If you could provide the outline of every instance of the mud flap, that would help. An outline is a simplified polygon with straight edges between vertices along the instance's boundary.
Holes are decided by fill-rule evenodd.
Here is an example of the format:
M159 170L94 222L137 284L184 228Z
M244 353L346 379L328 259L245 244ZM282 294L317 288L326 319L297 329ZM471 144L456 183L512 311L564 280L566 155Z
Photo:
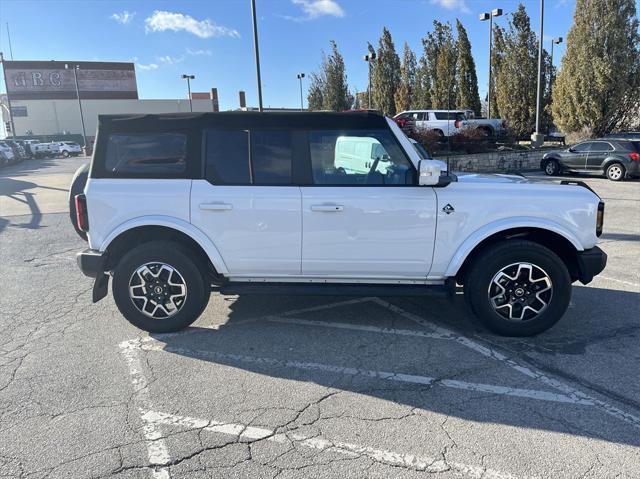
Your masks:
M93 303L97 302L104 298L108 294L108 289L109 275L105 273L102 273L97 275L93 288L92 299Z

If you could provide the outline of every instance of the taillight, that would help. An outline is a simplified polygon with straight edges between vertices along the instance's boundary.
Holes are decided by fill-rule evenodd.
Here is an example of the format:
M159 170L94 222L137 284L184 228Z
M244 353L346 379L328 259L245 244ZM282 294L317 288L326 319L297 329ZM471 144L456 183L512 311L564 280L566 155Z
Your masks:
M597 216L596 229L596 233L597 237L600 237L603 231L604 212L605 204L604 202L600 201L598 205Z
M506 129L508 125L507 121L505 120L503 120L501 124L503 129Z
M629 154L629 158L633 161L640 161L640 153L634 152L633 152Z
M86 199L86 197L83 193L75 196L76 218L78 230L79 229L84 232L88 232L89 229L88 214Z
M460 128L461 122L460 120L456 120L455 119L454 126L456 129Z

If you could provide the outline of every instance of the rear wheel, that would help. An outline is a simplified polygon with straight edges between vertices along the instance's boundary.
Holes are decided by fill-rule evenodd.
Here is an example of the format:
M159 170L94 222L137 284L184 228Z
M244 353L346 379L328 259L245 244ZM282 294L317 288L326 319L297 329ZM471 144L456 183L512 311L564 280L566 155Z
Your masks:
M607 167L606 171L606 175L609 180L614 181L620 181L624 179L626 171L623 165L619 163L613 163Z
M559 165L557 161L553 159L546 161L544 168L544 171L546 175L550 176L554 176L558 174L559 172Z
M208 303L210 292L210 287L203 273L194 261L191 252L175 242L163 241L155 241L142 244L129 251L118 263L113 272L113 295L119 310L130 323L143 330L155 333L162 333L180 330L192 324L200 315Z
M70 153L68 151L64 150L65 151L61 151L63 152L61 153L64 158L68 158L70 155Z
M470 268L465 284L465 298L475 315L487 328L496 333L508 336L529 336L541 333L555 324L565 313L571 297L571 278L563 261L554 252L534 242L517 240L509 240L490 246L476 258Z

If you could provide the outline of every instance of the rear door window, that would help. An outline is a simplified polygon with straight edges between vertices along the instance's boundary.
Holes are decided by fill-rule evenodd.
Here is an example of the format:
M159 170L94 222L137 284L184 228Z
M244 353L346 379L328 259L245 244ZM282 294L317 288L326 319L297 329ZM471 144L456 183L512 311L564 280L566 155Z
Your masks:
M182 174L186 171L187 149L187 135L182 133L153 133L135 134L113 133L108 136L105 159L105 169L113 175L125 175L172 176L178 174Z
M253 175L253 183L259 185L265 185L290 184L292 179L292 136L290 131L286 130L254 130L250 131L251 149L250 156Z

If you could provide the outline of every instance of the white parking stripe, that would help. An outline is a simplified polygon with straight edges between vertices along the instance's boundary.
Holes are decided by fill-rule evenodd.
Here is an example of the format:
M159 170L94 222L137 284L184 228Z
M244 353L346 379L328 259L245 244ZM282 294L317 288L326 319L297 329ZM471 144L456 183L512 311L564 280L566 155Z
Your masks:
M521 373L561 392L577 402L582 401L589 403L606 413L640 429L640 417L627 412L589 395L538 370L523 364L521 364L490 347L481 344L465 336L459 335L452 331L427 321L420 317L378 298L373 298L372 301L443 336L448 336L452 340L486 357L496 360Z
M131 341L126 341L120 344L121 351L124 357L128 367L131 381L134 389L134 400L139 411L143 418L143 433L146 443L149 462L152 468L151 471L153 479L170 479L170 474L168 468L164 467L170 460L168 449L163 437L159 426L156 422L144 420L144 413L152 407L148 389L148 383L146 378L142 372L142 366L139 357L138 349L132 346L136 340Z
M372 370L310 362L287 360L282 360L266 357L257 357L246 355L226 353L221 353L216 351L182 348L169 345L164 345L151 338L145 338L134 343L130 342L131 346L151 351L161 351L178 354L185 356L216 361L224 360L239 363L244 363L284 368L291 368L312 371L318 371L353 376L359 376L383 380L426 385L437 385L449 388L488 393L507 396L520 397L545 401L583 405L592 405L591 401L546 391L517 388L504 386L445 379L438 379L433 377L393 372Z
M486 478L493 479L515 479L516 476L478 466L407 454L344 442L334 441L318 436L312 437L295 432L277 433L273 430L240 424L226 423L153 411L147 411L143 416L144 421L156 424L203 430L210 432L234 436L239 441L267 440L273 442L288 444L295 443L302 446L323 451L330 451L355 457L365 456L376 462L398 467L414 470L435 473L452 470L474 479Z

